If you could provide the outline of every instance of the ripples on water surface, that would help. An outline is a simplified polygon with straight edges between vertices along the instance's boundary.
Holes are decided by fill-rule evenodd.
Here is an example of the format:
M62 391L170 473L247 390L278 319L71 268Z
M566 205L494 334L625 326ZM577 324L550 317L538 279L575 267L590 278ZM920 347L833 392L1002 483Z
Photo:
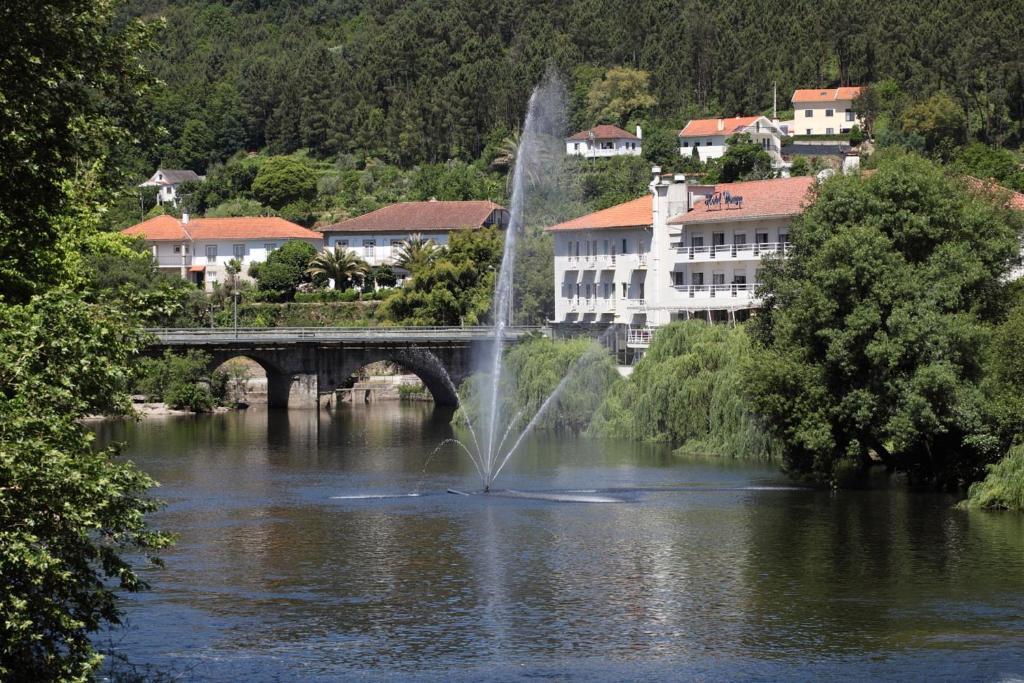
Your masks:
M536 436L502 475L498 487L526 491L596 493L626 500L620 504L580 504L508 497L447 495L445 489L478 489L472 465L452 447L423 460L451 432L447 414L425 405L377 404L329 413L263 411L99 426L102 438L129 441L127 455L164 484L157 493L170 504L153 522L181 535L163 570L146 570L154 590L126 598L128 627L106 634L132 662L189 679L270 680L399 677L450 679L576 678L600 680L690 678L719 679L844 678L1011 680L1024 672L1024 524L1019 516L957 512L947 496L907 493L900 488L832 493L796 488L769 467L713 461L682 461L655 447Z

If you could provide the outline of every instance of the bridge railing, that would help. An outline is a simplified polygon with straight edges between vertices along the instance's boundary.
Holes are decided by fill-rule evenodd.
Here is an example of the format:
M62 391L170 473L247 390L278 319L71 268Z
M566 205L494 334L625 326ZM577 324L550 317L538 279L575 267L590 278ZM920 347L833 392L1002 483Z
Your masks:
M325 340L410 339L487 339L493 337L493 328L489 326L397 326L393 327L294 327L184 328L147 328L147 332L157 337L163 342L175 342L208 343L235 340L272 340L276 341ZM537 326L512 326L505 329L505 338L516 338L543 330Z

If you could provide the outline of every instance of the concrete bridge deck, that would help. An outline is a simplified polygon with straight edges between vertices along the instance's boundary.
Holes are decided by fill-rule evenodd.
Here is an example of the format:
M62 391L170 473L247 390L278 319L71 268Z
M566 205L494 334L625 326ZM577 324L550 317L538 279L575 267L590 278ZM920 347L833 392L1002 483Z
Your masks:
M274 328L158 328L147 330L156 340L147 348L150 354L159 354L168 349L179 352L199 348L210 355L212 369L235 357L246 356L261 365L267 374L268 404L275 407L313 408L330 402L335 392L360 368L377 361L393 362L420 377L439 405L458 405L457 386L474 371L474 362L488 355L494 343L494 332L492 327L395 327L363 328L278 327ZM513 345L529 334L542 331L535 327L509 327L503 337L503 345Z

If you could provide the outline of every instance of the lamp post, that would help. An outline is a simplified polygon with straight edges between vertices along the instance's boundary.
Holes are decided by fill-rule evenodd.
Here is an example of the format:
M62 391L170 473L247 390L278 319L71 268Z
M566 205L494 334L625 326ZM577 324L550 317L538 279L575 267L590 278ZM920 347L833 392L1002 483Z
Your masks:
M238 304L239 292L237 288L232 291L233 308L234 335L237 340L238 337Z

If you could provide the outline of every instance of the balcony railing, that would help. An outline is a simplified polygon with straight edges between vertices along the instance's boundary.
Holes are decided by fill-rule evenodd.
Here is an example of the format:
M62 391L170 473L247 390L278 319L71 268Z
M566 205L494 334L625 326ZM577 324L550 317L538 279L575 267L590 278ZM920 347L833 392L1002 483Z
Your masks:
M676 285L675 289L690 298L708 298L713 299L744 298L748 299L754 296L755 291L760 285L756 283L734 283L732 284L688 285Z
M759 243L729 244L702 246L686 246L681 243L674 244L680 253L684 254L692 261L708 261L734 258L739 259L748 259L759 258L768 254L776 254L787 255L790 249L789 242L763 242Z
M653 333L652 329L648 327L638 328L629 327L627 331L627 337L626 341L628 346L647 346L650 344Z

